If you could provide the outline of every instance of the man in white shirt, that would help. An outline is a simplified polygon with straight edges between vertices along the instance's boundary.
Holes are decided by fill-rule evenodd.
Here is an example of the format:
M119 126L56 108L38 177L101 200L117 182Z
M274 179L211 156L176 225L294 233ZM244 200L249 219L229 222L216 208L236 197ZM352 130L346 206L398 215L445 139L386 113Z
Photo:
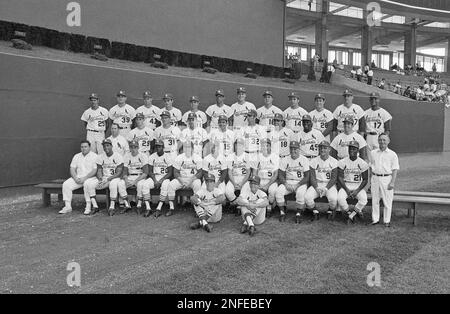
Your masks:
M173 159L178 155L180 144L180 139L181 131L178 127L171 124L170 112L164 110L161 114L162 125L156 129L154 135L156 140L163 140L164 144L164 152L167 154L171 154Z
M251 161L256 160L260 149L260 142L263 137L267 134L266 130L260 126L256 124L256 118L257 114L256 110L253 109L248 112L247 117L248 125L237 131L235 133L236 138L240 137L245 140L245 152L248 154Z
M266 90L263 94L264 102L264 106L257 109L257 123L261 126L265 127L266 129L271 128L269 127L273 125L273 120L276 113L282 114L282 111L277 107L273 105L273 95L272 91L268 90Z
M254 104L246 101L247 93L245 87L241 87L237 89L237 102L231 105L231 109L232 115L230 121L234 131L240 130L244 127L248 125L247 116L250 110L255 110L256 113L256 108Z
M378 148L378 138L379 134L385 133L388 135L390 134L392 117L389 112L384 109L380 107L380 97L379 93L374 92L370 94L370 102L371 108L365 111L366 129L366 138L367 144L370 150Z
M144 154L148 157L153 149L154 143L154 131L150 128L145 126L145 118L144 114L140 113L136 115L136 127L129 132L127 138L128 142L135 141L139 142L139 152Z
M197 127L195 123L196 119L196 113L190 113L187 121L188 127L183 130L180 135L180 142L192 142L194 146L194 153L202 157L205 146L209 141L209 137L205 129Z
M359 154L362 159L367 160L367 144L363 137L359 134L353 129L353 124L354 120L349 116L344 119L343 125L344 123L344 132L337 135L334 139L331 144L331 155L335 158L339 160L348 157L348 144L352 141L357 141L360 149Z
M111 141L113 149L114 152L124 156L129 150L128 142L124 136L120 135L120 132L119 125L115 123L112 123L111 128L111 136L107 138L107 139Z
M126 137L131 130L132 124L134 119L136 115L135 109L131 106L126 103L127 99L126 93L123 91L119 91L117 94L117 104L110 109L109 114L109 118L115 123L119 126L119 133L126 138Z
M97 158L97 154L91 151L91 144L87 141L82 141L80 145L81 152L74 156L70 165L70 170L71 178L67 179L63 184L62 188L63 198L65 205L59 212L59 214L66 214L72 211L71 201L72 202L73 191L82 187L85 181L90 178L95 176L97 169L96 162ZM85 195L86 197L86 190Z
M353 103L353 95L352 91L347 89L343 92L344 100L344 104L339 105L335 110L333 114L334 118L334 128L338 133L342 133L344 130L343 122L346 117L352 117L354 121L353 128L356 132L360 132L360 126L364 130L362 127L364 126L364 110L358 105Z
M323 135L327 141L331 142L330 137L333 130L333 114L329 110L324 108L325 101L325 96L319 93L315 97L315 109L308 114L311 116L313 124L313 128L319 130Z
M143 105L136 109L136 115L141 114L145 115L144 116L145 122L144 121L145 126L150 128L150 129L154 131L161 123L159 121L160 117L161 109L154 105L153 105L152 101L153 101L152 95L150 91L145 91L143 94Z
M313 128L312 118L308 115L303 115L302 120L303 130L294 136L294 140L300 142L300 153L304 156L310 160L318 156L319 155L319 151L318 147L320 143L325 139L321 132Z
M91 101L91 107L85 111L81 117L87 132L87 136L86 138L91 144L91 150L95 153L102 153L102 142L105 138L105 131L108 127L109 111L105 108L99 106L99 98L97 94L94 93L89 96L89 100Z
M233 154L234 148L233 150L235 139L235 134L232 130L228 129L228 117L225 115L220 115L218 118L218 129L212 129L210 133L210 143L213 145L219 144L219 154L223 155L227 158Z
M274 117L274 127L270 129L266 136L270 140L272 147L271 152L277 154L280 158L280 159L284 158L290 155L290 149L289 147L290 141L294 140L295 136L294 132L290 129L286 127L283 127L283 123L284 119L282 114L277 113Z
M164 109L163 107L162 110L163 111L169 112L170 116L170 122L172 126L179 126L180 122L182 118L182 113L178 108L173 107L174 99L173 94L167 93L163 95Z
M203 171L203 176L205 177L211 174L215 179L215 187L219 189L225 195L225 180L227 176L228 162L224 156L220 154L219 146L218 144L214 145L214 143L211 147L211 153L204 158L202 167Z
M191 110L187 111L182 117L181 121L183 125L187 126L188 115L189 116L192 112L195 116L195 127L199 128L203 128L206 127L207 119L207 117L205 113L199 109L200 99L196 96L192 96L189 100L191 108Z
M208 122L207 122L209 129L209 133L219 128L219 120L218 120L220 116L226 116L229 120L233 113L230 107L224 103L225 95L223 90L218 89L215 94L216 98L216 104L208 107L206 111L207 118Z
M302 129L302 125L301 123L303 115L308 114L306 110L299 105L300 97L296 92L291 92L288 97L291 104L289 108L284 111L284 116L287 128L291 129L295 133L299 133Z
M379 203L381 198L383 200L384 208L383 218L385 226L389 228L391 218L393 197L394 195L394 189L398 171L400 168L397 154L388 148L390 140L388 134L380 134L378 140L379 144L379 148L371 151L370 156L370 164L372 172L371 182L372 204L372 225L375 225L379 223L380 213L380 207Z

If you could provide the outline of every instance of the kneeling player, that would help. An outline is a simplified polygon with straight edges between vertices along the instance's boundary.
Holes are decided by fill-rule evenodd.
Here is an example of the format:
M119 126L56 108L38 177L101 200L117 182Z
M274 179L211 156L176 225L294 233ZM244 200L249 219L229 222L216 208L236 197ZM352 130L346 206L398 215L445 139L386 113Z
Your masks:
M177 190L182 189L192 189L194 193L201 188L201 183L200 179L202 176L202 157L196 154L193 154L194 146L193 142L188 141L183 143L183 149L184 153L176 157L173 167L174 167L174 179L170 182L168 191L169 205L169 210L166 214L166 216L171 216L174 212L174 202Z
M127 195L126 189L130 187L135 186L137 191L137 197L138 201L137 206L137 213L140 214L140 210L143 198L143 190L146 180L148 172L148 158L146 153L139 153L139 141L131 141L129 144L130 152L125 155L124 160L124 164L123 179L119 182L118 186L118 190L119 194L123 195ZM131 208L125 206L121 213L124 213Z
M146 181L143 192L146 210L144 216L148 217L151 213L150 201L151 197L150 192L151 189L160 189L160 194L159 201L154 215L156 219L160 216L163 204L167 199L170 182L173 174L173 166L174 159L172 154L164 152L164 140L156 140L155 144L156 152L151 155L149 159L149 177Z
M338 193L336 188L337 176L337 171L338 161L329 155L330 151L330 145L328 141L322 141L319 145L319 156L310 161L310 181L311 185L308 189L305 198L307 208L313 210L313 220L319 220L319 212L315 206L314 200L319 197L327 196L329 207L327 213L328 220L332 218L337 206L337 195Z
M225 196L221 190L217 188L215 183L216 179L213 175L207 175L205 178L205 185L200 188L191 198L196 213L199 220L191 225L190 228L194 230L195 229L203 228L205 231L210 232L212 231L212 226L208 223L215 223L219 222L222 218L222 204L225 200Z
M246 233L247 231L251 237L256 233L255 225L260 225L265 221L266 211L267 206L269 206L269 201L267 197L267 194L260 189L260 179L258 176L254 176L249 179L250 184L249 188L243 189L237 201L237 203L241 208L242 217L244 221L241 229L241 233Z
M340 183L341 187L338 194L338 204L344 212L348 212L347 224L354 223L354 218L357 214L362 220L363 216L362 211L367 203L367 194L364 189L368 183L368 173L369 165L362 159L358 157L359 145L357 141L351 141L348 145L349 156L339 161L338 168L338 182ZM355 199L356 198L358 202L353 210L349 211L349 206L347 202L347 198Z
M291 141L290 148L291 155L285 158L283 158L280 164L279 175L279 180L280 184L276 192L276 200L280 210L280 216L279 218L280 222L284 222L286 217L286 209L285 196L295 192L296 198L297 212L295 222L300 224L301 220L301 215L305 207L305 196L309 179L309 170L310 168L308 159L300 154L300 144L296 141Z

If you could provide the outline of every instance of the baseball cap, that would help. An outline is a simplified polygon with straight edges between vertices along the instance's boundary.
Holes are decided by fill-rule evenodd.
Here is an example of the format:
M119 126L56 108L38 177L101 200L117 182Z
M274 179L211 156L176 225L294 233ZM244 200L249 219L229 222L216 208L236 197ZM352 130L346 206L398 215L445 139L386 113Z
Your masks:
M320 145L318 146L330 147L330 143L328 141L324 140L318 144Z
M196 96L191 96L189 100L191 102L195 102L193 101L200 102L199 98Z
M191 111L188 115L187 119L189 120L190 119L196 119L197 117L198 116L194 113L192 112Z
M206 181L204 182L211 181L215 181L215 176L211 174L207 174L204 179Z
M295 92L291 92L288 96L288 98L300 98L298 94Z
M140 112L141 113L137 113L135 118L138 119L145 119L145 118L144 114Z
M351 90L347 89L343 92L343 96L351 95L352 97L353 94Z
M307 114L302 116L302 121L312 121L312 119L310 115Z
M253 109L252 109L248 111L247 115L250 115L257 116L257 111Z
M325 98L324 94L320 93L315 96L315 100L320 98L325 100Z
M247 91L246 92L246 88L242 87L239 87L237 90L237 93L246 93Z
M356 141L350 141L348 144L349 148L350 146L355 147L359 149L359 143Z
M121 96L126 97L126 95L125 91L120 90L117 94L116 96L119 97Z
M291 141L290 144L290 148L300 148L300 145L298 141Z
M277 112L274 116L274 120L282 120L280 121L284 120L284 118L282 114L278 113Z
M107 144L112 145L112 141L109 139L105 139L102 141L102 145L103 145Z
M170 117L171 116L169 111L165 110L166 111L161 111L163 112L159 115L162 117L162 116L166 116Z
M260 184L260 177L258 176L252 176L248 181L256 184Z
M345 122L349 123L354 124L354 120L353 117L349 116L346 116L343 121L343 123L347 123Z
M264 97L268 95L272 96L273 97L272 91L268 90L266 90L265 92L264 90L263 97Z
M150 97L151 99L152 96L150 91L145 91L143 94L143 98L148 97Z
M129 147L139 147L139 142L135 140L133 140L129 142Z
M155 140L155 146L164 146L164 141L160 139L156 139L158 140Z
M167 99L172 99L173 100L174 99L172 94L168 93L167 93L165 94L164 95L162 99L164 100Z
M224 91L220 89L215 92L215 96L225 96Z
M218 121L219 121L223 120L228 121L228 119L226 115L221 115L218 117Z
M92 93L89 95L89 99L97 99L98 100L99 99L98 94L94 93Z
M373 92L371 93L370 93L369 97L372 98L380 98L380 94L377 92Z

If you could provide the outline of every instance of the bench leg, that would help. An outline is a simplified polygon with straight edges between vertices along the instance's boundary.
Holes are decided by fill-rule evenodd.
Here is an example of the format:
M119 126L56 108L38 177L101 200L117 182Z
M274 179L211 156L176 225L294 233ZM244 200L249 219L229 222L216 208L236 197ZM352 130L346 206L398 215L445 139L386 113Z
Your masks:
M50 206L51 200L51 195L47 193L48 192L44 189L42 193L43 205L46 207Z
M110 193L109 189L106 189L105 195L106 199L106 209L109 209L110 205L110 196L109 198Z
M408 208L407 211L407 217L410 218L412 216L411 209L412 208Z
M417 224L417 211L418 207L417 204L414 204L413 213L413 225L416 226Z

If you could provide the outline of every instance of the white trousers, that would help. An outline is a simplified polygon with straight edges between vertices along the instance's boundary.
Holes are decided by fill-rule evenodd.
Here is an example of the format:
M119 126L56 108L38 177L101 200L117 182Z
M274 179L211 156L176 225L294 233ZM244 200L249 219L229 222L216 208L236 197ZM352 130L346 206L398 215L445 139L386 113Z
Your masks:
M145 184L145 180L141 180L137 182L136 187L137 195L136 193L137 198L142 200L143 198L143 188ZM125 194L127 194L126 189L126 184L125 180L120 180L119 184L118 182L118 188L117 186L120 195L122 196L122 194L125 190Z
M73 178L69 178L64 182L62 187L63 201L71 202L72 200L73 195L73 191L83 187L83 184L77 184Z
M150 190L154 189L156 187L152 178L150 178L146 180L145 181L143 188L143 196L146 201L148 201L151 199ZM163 202L167 199L170 183L170 179L165 179L162 183L160 187L160 201Z
M113 201L117 201L118 193L124 199L127 195L126 189L124 184L119 186L120 181L123 181L119 178L114 178L116 179L111 180L108 185L110 192L110 199ZM85 181L84 186L85 198L87 202L90 202L90 198L96 196L96 187L100 181L95 177L92 178L90 178Z
M307 191L305 196L305 200L307 207L307 208L311 209L315 207L315 203L314 200L319 197L319 194L314 187L310 186ZM327 190L326 195L326 196L328 200L329 208L333 210L336 209L337 204L338 194L336 187L337 186L334 186Z
M369 146L370 150L378 149L379 148L378 139L378 135L373 135L367 134L366 139L367 145Z
M102 143L105 138L105 133L103 132L94 132L87 130L87 135L86 139L90 142L91 146L91 151L97 154L99 154L103 153L103 148Z
M275 195L276 201L279 206L285 206L285 196L290 194L293 192L289 192L283 184L280 184L277 189ZM307 185L305 184L300 186L299 186L295 192L296 198L296 203L302 207L305 205L305 196L307 189ZM298 181L289 181L286 183L294 185L298 183Z
M206 216L206 220L209 224L209 222L214 223L219 222L222 218L222 205L218 204L220 205L213 205L205 206L206 208L201 207L194 204L194 208L196 213L199 218L205 218Z
M168 192L168 198L171 202L172 201L175 199L176 191L180 189L181 189L182 185L178 179L174 179L170 182ZM194 179L194 181L187 187L192 189L195 194L201 187L201 183L200 179Z
M242 208L241 206L241 213L244 223L246 223L246 218L247 216L251 216L252 218L252 220L255 225L259 225L263 223L265 221L266 213L266 207L256 208L256 213L251 212L248 208L243 206Z
M394 190L388 190L387 188L392 178L391 176L383 177L372 175L371 182L372 206L372 222L378 222L380 217L380 200L382 198L384 206L383 219L384 223L390 223L392 211L392 206L394 194Z
M363 209L367 204L367 194L365 190L363 188L356 196L358 202L355 207L356 211L361 212ZM349 207L347 200L348 196L345 190L341 188L338 193L338 204L343 211L348 211Z

